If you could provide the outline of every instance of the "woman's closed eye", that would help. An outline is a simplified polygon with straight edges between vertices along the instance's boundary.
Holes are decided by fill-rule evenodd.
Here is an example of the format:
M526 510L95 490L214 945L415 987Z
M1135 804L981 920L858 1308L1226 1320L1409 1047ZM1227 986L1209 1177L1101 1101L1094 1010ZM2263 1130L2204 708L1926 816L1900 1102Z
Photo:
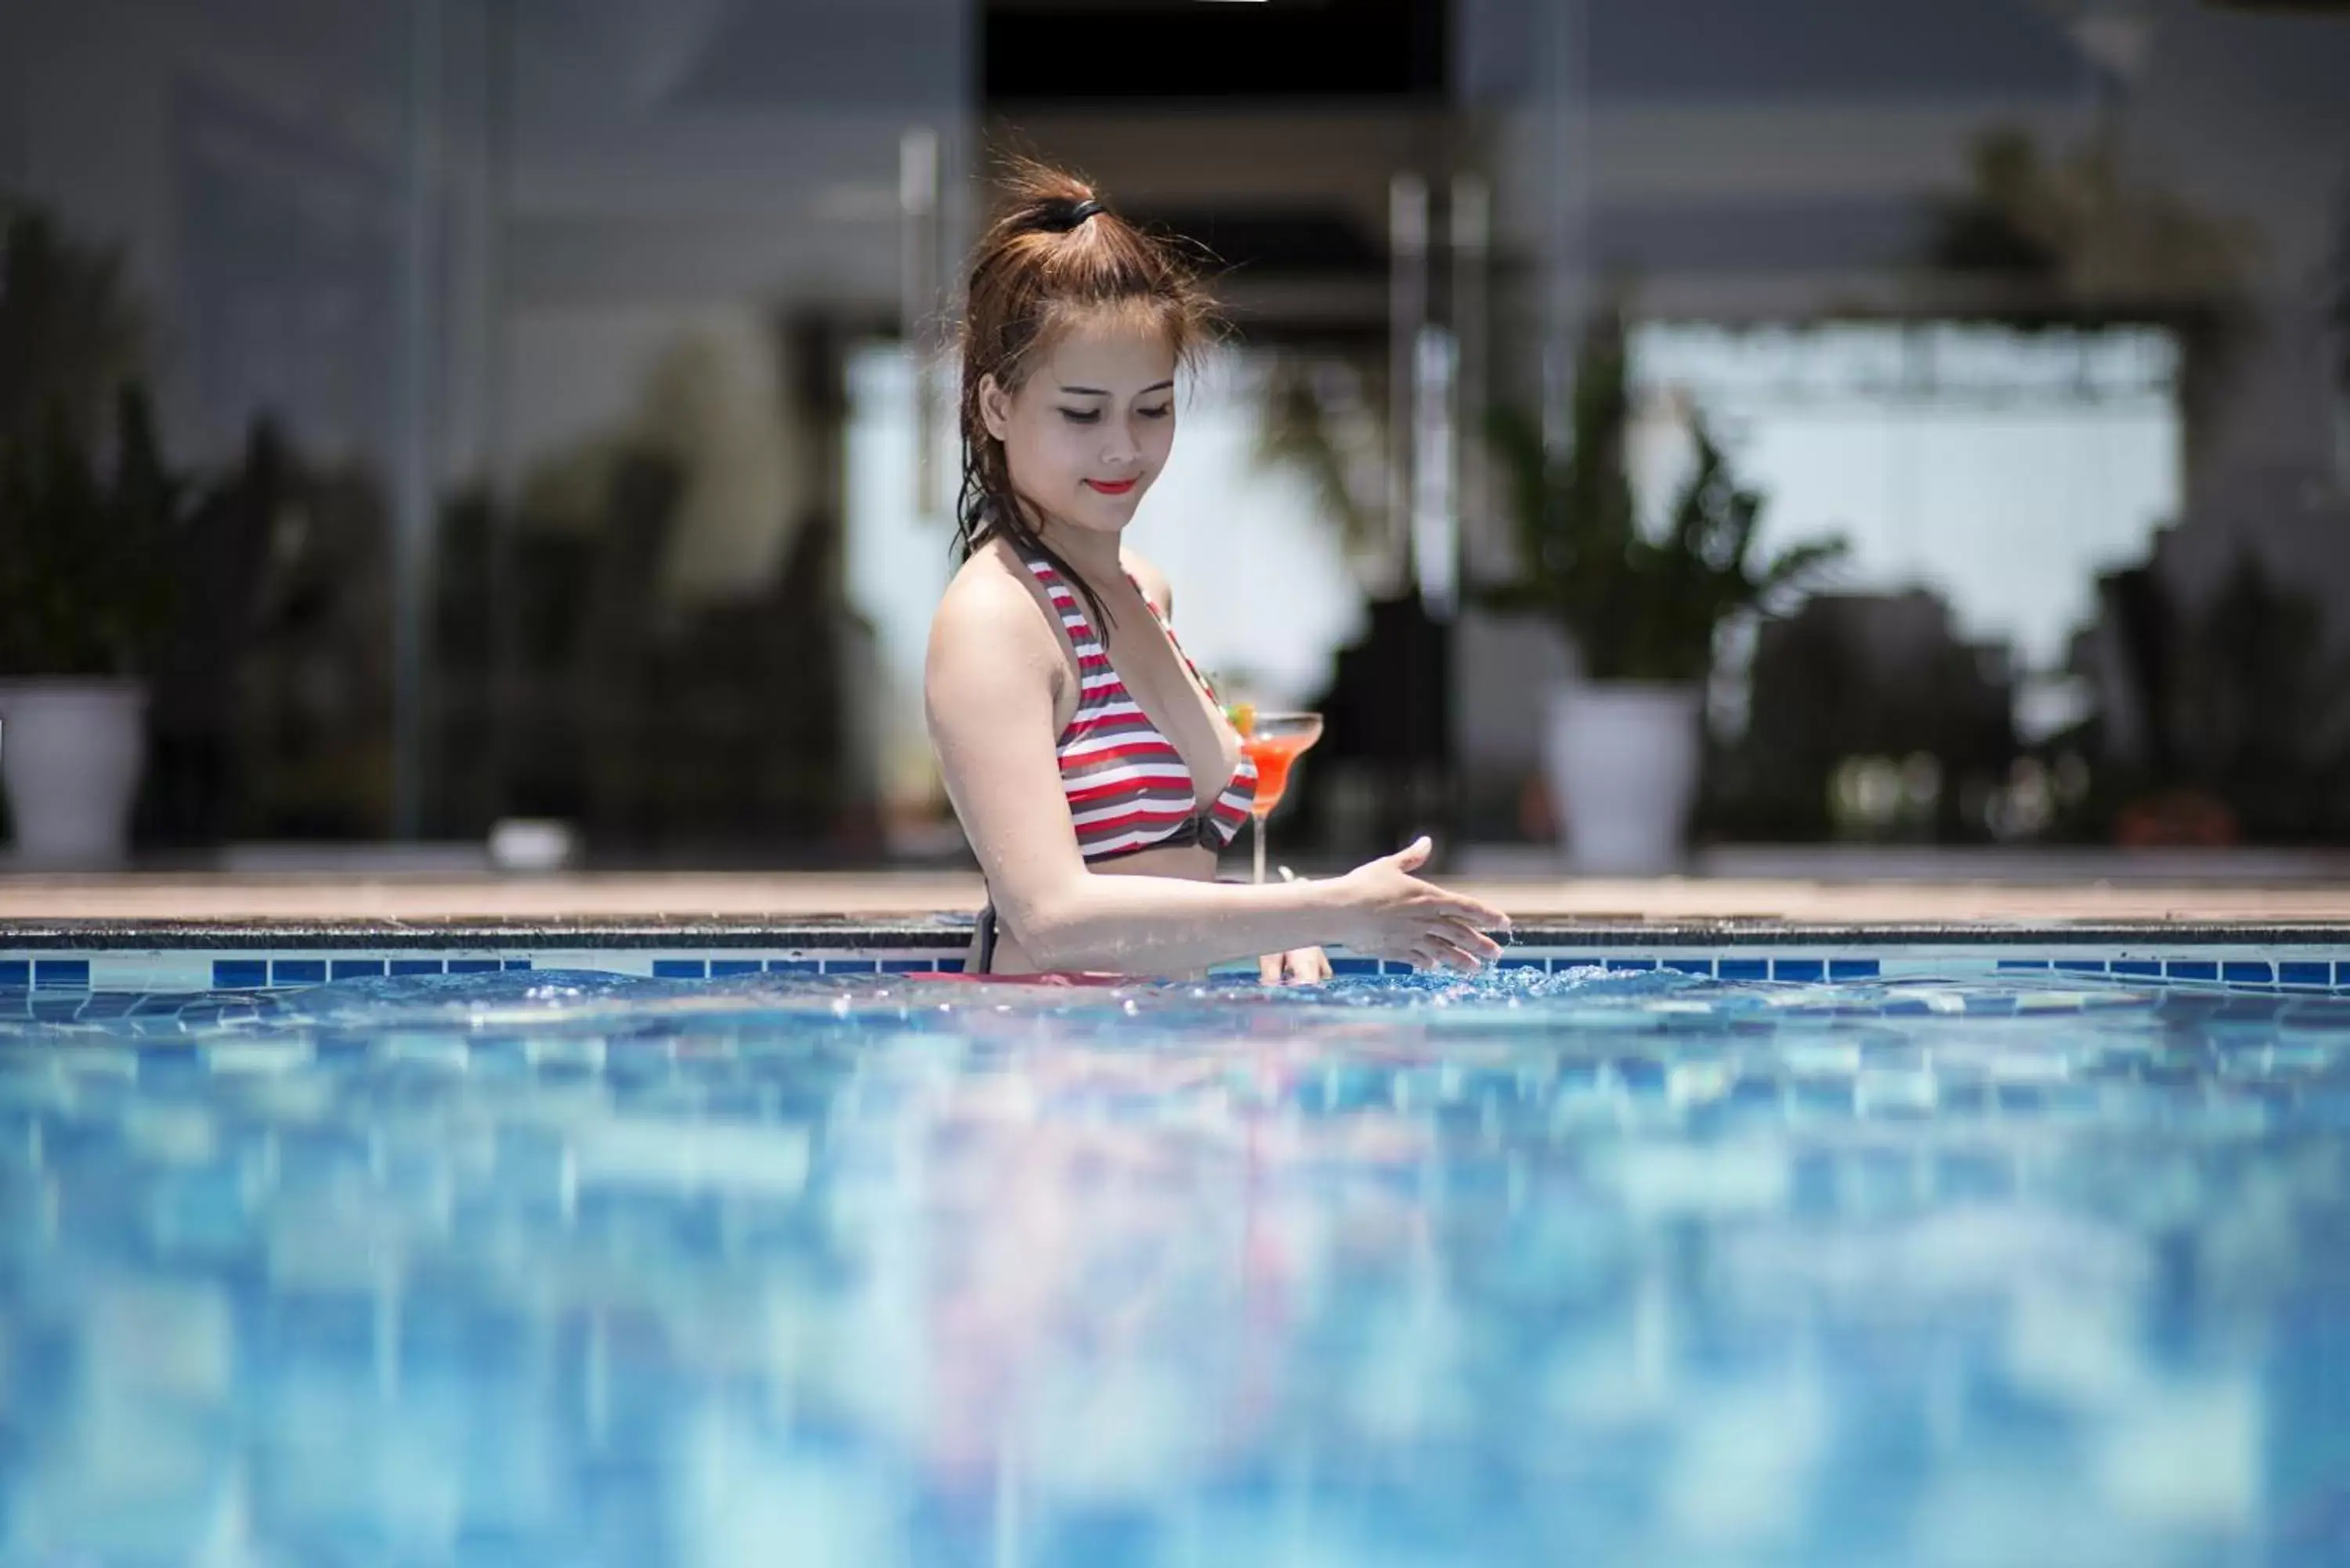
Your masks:
M1080 425L1090 425L1098 423L1101 418L1101 410L1063 408L1059 410L1069 422ZM1166 418L1172 413L1172 403L1155 408L1139 409L1135 411L1142 417L1154 420Z

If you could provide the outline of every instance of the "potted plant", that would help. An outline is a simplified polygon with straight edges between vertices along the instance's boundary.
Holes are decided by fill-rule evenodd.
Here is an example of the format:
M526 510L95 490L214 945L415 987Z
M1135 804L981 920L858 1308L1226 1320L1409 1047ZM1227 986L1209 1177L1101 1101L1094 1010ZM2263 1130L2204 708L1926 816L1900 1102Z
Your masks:
M1563 630L1579 657L1579 677L1547 693L1544 753L1548 783L1573 868L1584 873L1643 874L1668 869L1679 860L1698 774L1703 690L1713 666L1717 630L1736 618L1783 612L1846 548L1840 538L1802 543L1758 562L1753 545L1763 498L1738 483L1702 421L1692 417L1696 460L1657 528L1643 528L1627 471L1625 448L1631 407L1622 323L1611 311L1593 321L1577 358L1570 441L1553 452L1533 421L1509 409L1496 412L1492 439L1513 494L1521 575L1490 597L1499 607L1547 616Z
M10 213L0 266L0 784L6 794L19 866L99 867L123 858L128 815L142 763L145 688L139 677L170 607L172 537L184 509L184 485L163 466L148 398L135 380L117 378L130 332L112 257L70 244L36 214Z

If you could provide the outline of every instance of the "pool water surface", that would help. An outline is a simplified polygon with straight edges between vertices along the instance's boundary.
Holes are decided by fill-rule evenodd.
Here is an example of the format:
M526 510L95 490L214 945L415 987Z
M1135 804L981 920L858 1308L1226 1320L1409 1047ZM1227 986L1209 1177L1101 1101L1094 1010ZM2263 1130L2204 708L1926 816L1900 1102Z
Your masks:
M536 970L184 994L0 989L0 1564L929 1565L1950 1564L2350 1563L2350 992L2239 990L2052 973L1810 984L1595 971L1359 979L1274 993L1237 981L1058 992L911 977L754 974L696 981Z

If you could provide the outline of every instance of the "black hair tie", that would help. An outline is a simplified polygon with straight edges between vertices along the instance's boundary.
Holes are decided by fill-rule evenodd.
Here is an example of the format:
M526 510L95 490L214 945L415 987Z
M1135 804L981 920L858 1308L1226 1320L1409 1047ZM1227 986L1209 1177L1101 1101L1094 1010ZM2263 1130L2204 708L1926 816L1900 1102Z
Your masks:
M1073 231L1093 216L1106 210L1101 202L1089 197L1070 204L1060 216L1056 226L1059 232L1066 233Z

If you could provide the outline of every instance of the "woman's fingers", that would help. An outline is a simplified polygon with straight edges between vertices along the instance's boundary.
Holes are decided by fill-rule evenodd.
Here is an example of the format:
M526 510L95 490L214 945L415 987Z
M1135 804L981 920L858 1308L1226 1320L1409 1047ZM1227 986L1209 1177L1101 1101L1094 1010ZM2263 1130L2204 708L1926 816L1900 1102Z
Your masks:
M1261 956L1259 972L1260 983L1269 985L1281 983L1284 963L1284 954L1275 953Z

